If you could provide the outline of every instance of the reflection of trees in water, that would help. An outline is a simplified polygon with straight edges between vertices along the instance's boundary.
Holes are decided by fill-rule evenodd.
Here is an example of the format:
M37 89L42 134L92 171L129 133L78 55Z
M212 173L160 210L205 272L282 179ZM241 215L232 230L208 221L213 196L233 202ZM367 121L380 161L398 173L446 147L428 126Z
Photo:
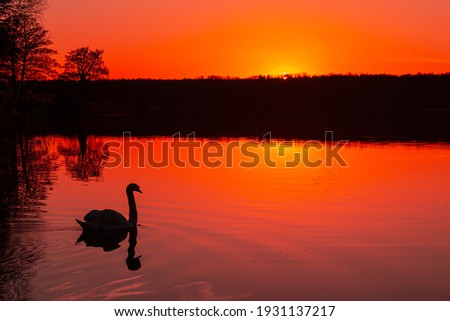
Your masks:
M0 300L18 300L31 299L31 289L30 281L35 274L35 264L43 258L43 244L40 238L39 228L45 223L42 218L42 211L40 207L44 202L53 183L56 178L55 173L56 167L55 162L57 154L51 152L53 142L45 138L10 135L10 137L0 137L0 254Z
M76 139L57 139L49 137L32 137L11 134L7 137L0 137L0 270L0 300L23 300L32 299L32 288L31 281L35 275L37 263L43 260L45 244L41 237L46 225L42 217L42 207L56 179L57 161L59 154L64 155L67 169L74 179L86 181L94 178L100 180L102 155L101 149L103 142L94 138L81 135Z
M92 180L98 181L102 179L102 167L100 166L102 161L105 157L102 153L103 140L100 140L92 136L87 137L81 133L77 139L66 139L58 145L58 152L66 158L64 162L67 170L70 174L72 179L86 182Z
M25 215L30 218L36 215L30 210L35 210L47 197L47 193L56 177L55 175L57 154L51 151L51 146L54 142L45 138L35 137L31 138L24 136L1 138L0 151L2 157L0 157L0 194L2 217L6 215L20 220Z

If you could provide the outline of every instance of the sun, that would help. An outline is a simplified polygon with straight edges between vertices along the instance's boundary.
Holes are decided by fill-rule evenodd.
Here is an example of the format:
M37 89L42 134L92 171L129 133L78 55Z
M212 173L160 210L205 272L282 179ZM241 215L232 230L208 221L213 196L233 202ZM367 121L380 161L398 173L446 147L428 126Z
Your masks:
M289 65L285 64L272 68L271 67L271 72L270 74L275 77L283 79L287 79L293 76L294 75L304 72L303 68L294 64Z

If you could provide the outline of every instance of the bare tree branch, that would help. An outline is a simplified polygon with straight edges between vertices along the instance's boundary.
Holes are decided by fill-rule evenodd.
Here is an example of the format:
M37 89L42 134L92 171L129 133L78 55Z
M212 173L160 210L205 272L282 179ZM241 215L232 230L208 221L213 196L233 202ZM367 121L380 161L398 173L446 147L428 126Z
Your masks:
M52 43L47 31L44 27L41 19L43 11L46 7L46 0L0 0L0 37L1 41L0 64L0 77L11 81L13 85L17 82L22 84L25 80L42 79L46 79L54 77L56 73L54 69L57 65L57 61L51 57L57 52L49 47Z

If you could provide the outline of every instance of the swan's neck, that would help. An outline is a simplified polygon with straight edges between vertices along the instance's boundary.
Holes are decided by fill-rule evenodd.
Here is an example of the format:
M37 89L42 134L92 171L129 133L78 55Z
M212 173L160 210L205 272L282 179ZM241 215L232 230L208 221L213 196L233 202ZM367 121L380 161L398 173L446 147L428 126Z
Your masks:
M129 205L129 219L128 221L131 226L136 226L137 224L137 211L136 204L133 192L127 192L128 201Z

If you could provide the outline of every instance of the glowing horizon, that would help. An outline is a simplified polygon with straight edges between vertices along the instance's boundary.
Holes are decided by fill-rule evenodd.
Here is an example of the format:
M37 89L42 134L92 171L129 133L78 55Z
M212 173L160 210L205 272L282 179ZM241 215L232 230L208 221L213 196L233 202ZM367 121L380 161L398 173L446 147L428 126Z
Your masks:
M273 3L266 1L246 0L238 3L232 2L193 0L154 1L135 0L131 6L117 0L92 2L87 0L72 2L49 0L45 20L46 25L53 37L54 47L59 52L57 58L61 64L69 50L88 45L92 49L103 49L105 62L111 73L111 78L140 78L175 79L214 75L245 78L253 75L310 74L392 74L445 73L450 72L450 2L445 0L417 1L367 1L363 3L353 0L330 4L323 0L312 3L305 1L283 0Z

